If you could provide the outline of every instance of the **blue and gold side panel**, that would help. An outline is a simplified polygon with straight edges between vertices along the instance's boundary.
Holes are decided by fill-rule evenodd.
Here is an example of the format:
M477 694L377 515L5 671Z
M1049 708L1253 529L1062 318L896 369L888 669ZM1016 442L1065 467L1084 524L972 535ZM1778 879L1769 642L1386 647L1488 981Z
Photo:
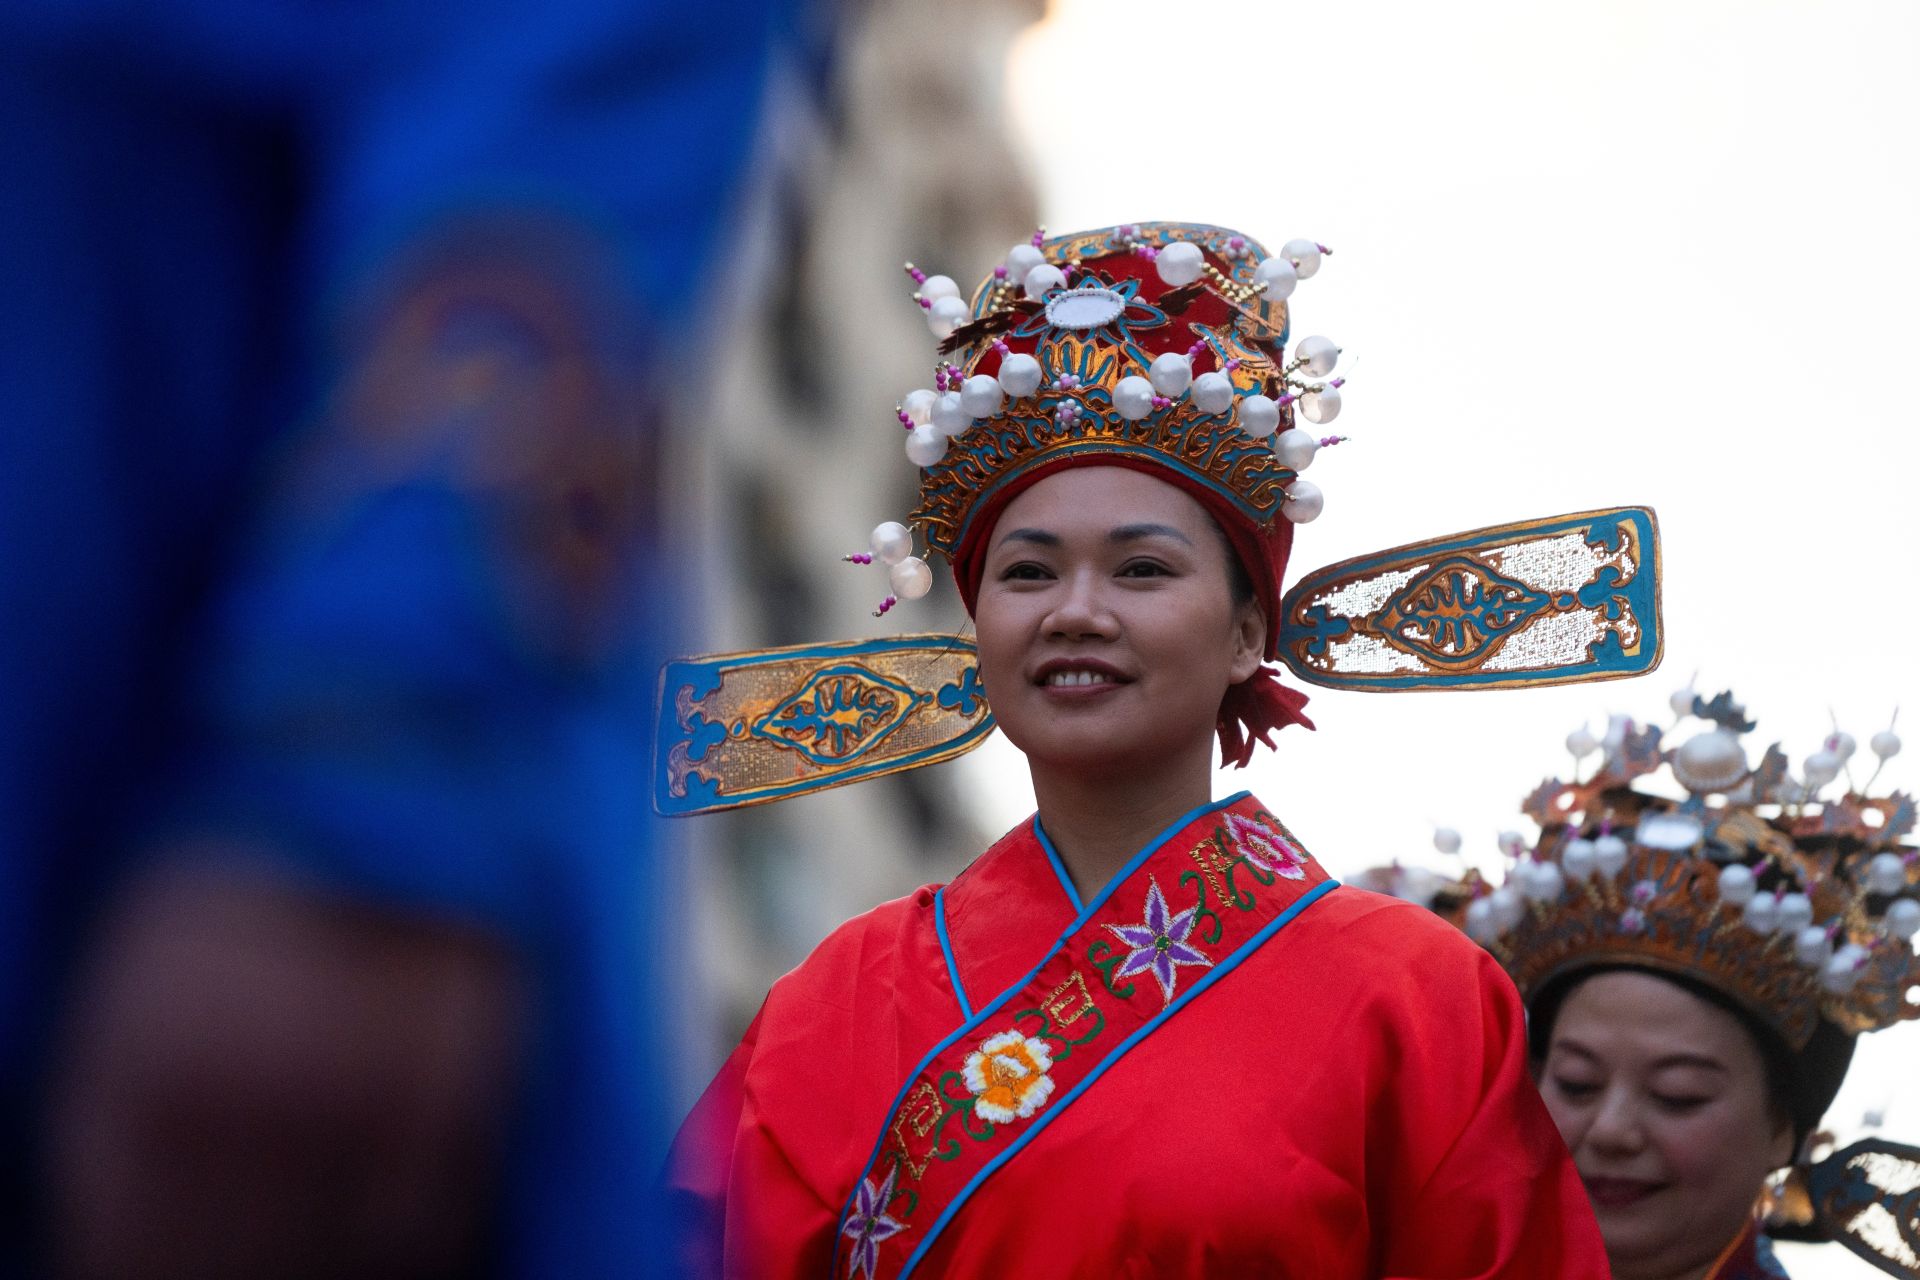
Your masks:
M875 640L809 645L680 659L663 666L657 709L652 793L655 809L664 816L684 816L779 800L952 758L981 743L992 728L973 641L950 634L917 634Z
M1280 658L1303 681L1333 688L1371 691L1509 688L1622 678L1643 674L1659 665L1664 641L1660 612L1658 528L1651 508L1623 507L1502 525L1389 549L1329 566L1304 577L1283 599Z

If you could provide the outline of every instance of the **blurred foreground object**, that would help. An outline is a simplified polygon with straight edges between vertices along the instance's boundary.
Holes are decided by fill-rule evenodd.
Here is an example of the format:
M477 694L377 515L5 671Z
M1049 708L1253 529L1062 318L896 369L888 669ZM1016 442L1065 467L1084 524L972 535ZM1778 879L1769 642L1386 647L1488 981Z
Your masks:
M746 166L771 57L794 40L800 4L745 0L710 6L574 4L43 5L0 14L0 405L0 581L0 1266L145 1277L646 1273L654 1219L645 1196L665 1126L646 985L656 879L643 791L647 683L673 623L674 587L657 539L657 410Z

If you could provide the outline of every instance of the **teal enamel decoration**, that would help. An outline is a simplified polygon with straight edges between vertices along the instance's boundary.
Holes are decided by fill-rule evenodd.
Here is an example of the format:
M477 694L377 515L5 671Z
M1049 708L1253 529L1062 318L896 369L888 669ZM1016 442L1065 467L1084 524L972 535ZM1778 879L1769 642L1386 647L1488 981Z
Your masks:
M661 815L684 816L773 801L952 758L979 744L992 729L972 640L936 633L676 659L662 670L655 734L653 801Z
M1868 1262L1891 1275L1920 1280L1920 1149L1873 1138L1855 1143L1812 1166L1807 1178L1814 1220L1831 1237Z
M1648 507L1623 507L1509 524L1412 544L1338 563L1305 576L1283 599L1280 657L1300 680L1333 688L1376 691L1434 689L1506 688L1630 677L1654 670L1662 655L1657 523Z

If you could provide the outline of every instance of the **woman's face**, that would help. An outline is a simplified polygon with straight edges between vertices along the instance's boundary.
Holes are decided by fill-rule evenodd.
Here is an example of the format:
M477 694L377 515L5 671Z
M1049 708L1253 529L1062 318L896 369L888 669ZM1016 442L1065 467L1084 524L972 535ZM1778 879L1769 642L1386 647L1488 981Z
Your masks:
M1266 630L1257 606L1233 601L1226 540L1203 507L1183 491L1141 472L1115 467L1082 467L1054 473L1023 491L1005 508L989 538L975 613L981 672L998 725L1036 767L1072 770L1171 763L1181 752L1208 752L1221 699L1229 685L1248 678L1260 665Z
M1616 1276L1623 1280L1698 1274L1744 1229L1766 1176L1792 1158L1792 1126L1769 1098L1764 1061L1750 1034L1733 1015L1654 975L1610 971L1588 979L1569 995L1559 1012L1540 1071L1540 1089L1588 1189Z

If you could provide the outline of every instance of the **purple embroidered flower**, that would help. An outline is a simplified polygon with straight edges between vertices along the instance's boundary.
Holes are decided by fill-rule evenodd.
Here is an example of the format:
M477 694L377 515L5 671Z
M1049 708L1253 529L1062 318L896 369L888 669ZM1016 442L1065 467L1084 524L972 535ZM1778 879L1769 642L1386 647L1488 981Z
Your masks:
M1250 863L1284 878L1297 880L1305 878L1305 858L1301 851L1284 837L1264 824L1236 813L1227 813L1226 824L1231 838Z
M848 1277L859 1274L870 1279L878 1265L877 1243L903 1231L907 1225L888 1216L884 1210L893 1196L899 1165L894 1163L877 1190L870 1179L864 1179L856 1192L855 1204L841 1233L855 1240L850 1251Z
M1177 967L1181 965L1211 967L1212 960L1185 942L1195 927L1199 905L1172 916L1156 881L1151 879L1142 924L1104 926L1132 949L1115 973L1118 978L1151 970L1163 991L1163 1004L1171 1002L1177 979Z

